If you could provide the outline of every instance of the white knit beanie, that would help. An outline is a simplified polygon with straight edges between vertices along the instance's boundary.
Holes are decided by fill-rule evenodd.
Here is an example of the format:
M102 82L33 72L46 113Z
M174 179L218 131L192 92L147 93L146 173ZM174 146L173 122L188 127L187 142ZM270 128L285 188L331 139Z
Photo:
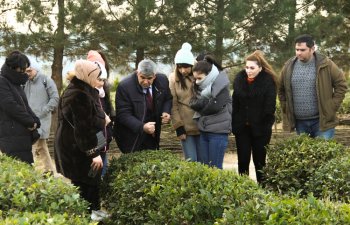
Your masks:
M194 65L194 57L191 51L192 47L189 43L185 42L184 44L183 42L181 49L176 53L175 60L175 64L185 64Z

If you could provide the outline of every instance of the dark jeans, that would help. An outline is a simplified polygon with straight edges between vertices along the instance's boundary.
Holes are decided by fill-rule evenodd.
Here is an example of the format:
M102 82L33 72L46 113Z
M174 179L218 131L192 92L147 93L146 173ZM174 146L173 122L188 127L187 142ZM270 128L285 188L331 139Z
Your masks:
M76 181L72 181L73 185L79 188L80 193L81 197L90 203L89 213L90 211L90 214L92 210L100 210L99 187L98 185L91 185Z
M236 144L237 148L238 164L238 168L239 174L244 174L249 175L249 167L251 156L253 154L253 161L255 166L256 174L257 181L260 183L263 179L263 174L261 171L266 163L266 147L269 143L271 138L271 133L261 136L253 136L250 129L246 129L241 133L235 136Z
M305 133L309 135L311 138L320 137L326 140L332 139L334 137L335 129L333 128L323 131L320 131L319 128L319 118L315 119L303 120L296 120L296 130L298 135Z

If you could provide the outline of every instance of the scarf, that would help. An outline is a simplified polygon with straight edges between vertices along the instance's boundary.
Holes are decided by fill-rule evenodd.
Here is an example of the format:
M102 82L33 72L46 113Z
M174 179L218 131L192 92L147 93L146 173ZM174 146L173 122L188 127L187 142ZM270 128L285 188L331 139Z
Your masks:
M198 81L197 79L196 82L196 83L199 87L201 91L201 96L208 98L212 97L211 96L211 88L213 83L219 74L219 72L218 68L214 65L212 65L212 68L209 74L203 79Z
M0 74L4 77L8 79L12 84L17 85L24 85L27 81L29 78L27 74L23 72L18 72L12 69L5 64L4 64L1 69L1 73Z
M99 95L100 98L104 98L105 96L105 92L103 87L97 88L96 86L97 91L98 89Z

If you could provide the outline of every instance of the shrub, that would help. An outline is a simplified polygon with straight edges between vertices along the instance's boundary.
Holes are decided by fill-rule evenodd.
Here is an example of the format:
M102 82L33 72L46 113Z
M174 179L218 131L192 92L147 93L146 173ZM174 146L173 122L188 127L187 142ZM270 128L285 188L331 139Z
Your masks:
M350 92L348 92L345 94L345 98L344 98L340 107L338 111L339 113L344 114L349 114L350 112Z
M224 210L230 207L243 204L246 201L257 196L258 194L262 194L263 190L259 188L255 182L246 177L242 177L232 171L226 171L208 167L197 163L189 163L183 162L179 168L170 173L169 178L165 179L158 185L152 186L152 189L145 192L148 195L154 196L157 201L158 209L149 212L151 218L152 224L213 224L216 219L222 217Z
M45 212L17 212L5 218L0 218L0 225L5 225L12 224L10 225L39 224L43 224L66 225L82 225L91 224L91 225L94 223L89 223L88 219L77 215L73 216L69 215L66 213L57 214L53 214Z
M167 179L169 177L169 173L181 164L180 159L171 153L163 151L145 151L136 153L123 155L118 159L112 160L108 171L107 178L103 180L102 188L106 189L103 191L102 198L104 207L108 210L111 215L108 221L103 221L108 224L144 224L151 220L150 219L148 212L153 211L158 209L157 205L157 201L155 197L150 195L145 194L146 190L152 190L153 187L158 185L163 179ZM166 160L169 156L172 160Z
M77 188L72 185L65 183L63 180L48 176L44 176L40 173L35 171L34 168L27 164L0 154L0 206L1 216L5 217L18 214L18 212L48 212L55 214L65 213L73 217L88 217L86 216L88 206L87 202L80 198Z
M350 201L350 155L346 154L345 156L331 160L317 170L306 185L309 190L313 191L314 195L320 198L324 198L329 199L335 201L340 201L349 203Z
M116 176L118 176L119 172L126 171L131 168L143 162L158 160L161 161L178 161L180 160L179 156L175 154L170 151L163 150L157 151L149 150L151 151L146 151L136 152L132 154L123 154L118 158L113 157L109 162L109 167L103 179L101 186L101 191L100 189L101 196L106 196L113 192L114 187L113 182Z
M241 204L249 199L254 197L255 193L261 193L264 191L258 187L255 182L246 177L239 176L231 171L225 171L207 167L198 163L184 161L167 152L157 151L146 152L129 154L116 160L113 160L109 169L110 173L107 187L108 193L104 197L104 202L105 206L111 215L110 221L104 221L110 224L213 224L216 218L220 218L225 209L232 205L236 205Z
M277 97L276 101L276 105L275 118L275 123L281 123L282 121L282 111L279 99Z
M307 194L309 191L305 185L309 180L309 179L315 175L316 170L330 160L344 154L346 148L340 144L338 144L334 141L329 141L317 138L316 139L310 138L304 134L293 138L278 142L275 146L270 146L267 151L267 162L264 170L265 178L264 185L268 188L281 193L299 193L303 195Z
M336 204L317 200L311 195L306 198L308 199L303 199L287 196L289 197L284 196L278 197L274 195L266 195L262 198L252 198L244 204L238 207L231 208L225 211L224 217L222 219L218 219L215 225L222 225L235 224L240 225L247 224L245 225L256 224L266 224L271 225L280 224L297 225L301 224L306 225L318 225L329 224L338 225L350 224L350 206L346 204Z

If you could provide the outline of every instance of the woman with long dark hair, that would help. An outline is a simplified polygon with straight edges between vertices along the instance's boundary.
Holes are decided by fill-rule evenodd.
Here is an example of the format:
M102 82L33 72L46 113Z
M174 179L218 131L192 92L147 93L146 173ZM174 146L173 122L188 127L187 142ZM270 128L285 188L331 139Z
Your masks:
M230 83L225 71L221 67L212 56L206 55L203 60L196 63L193 68L193 73L196 80L194 87L195 94L190 103L191 108L196 111L193 118L197 121L197 125L200 131L200 145L199 158L202 163L222 169L224 156L228 143L228 134L231 133L231 120L232 102L229 87Z
M192 47L189 43L184 43L181 49L176 53L175 60L175 69L173 73L169 75L169 86L173 97L172 106L172 124L178 138L181 142L182 147L184 154L186 160L198 161L199 141L199 131L196 122L192 118L194 114L194 110L190 107L189 103L193 95L192 88L194 80L192 69L194 62L194 57L191 51Z

